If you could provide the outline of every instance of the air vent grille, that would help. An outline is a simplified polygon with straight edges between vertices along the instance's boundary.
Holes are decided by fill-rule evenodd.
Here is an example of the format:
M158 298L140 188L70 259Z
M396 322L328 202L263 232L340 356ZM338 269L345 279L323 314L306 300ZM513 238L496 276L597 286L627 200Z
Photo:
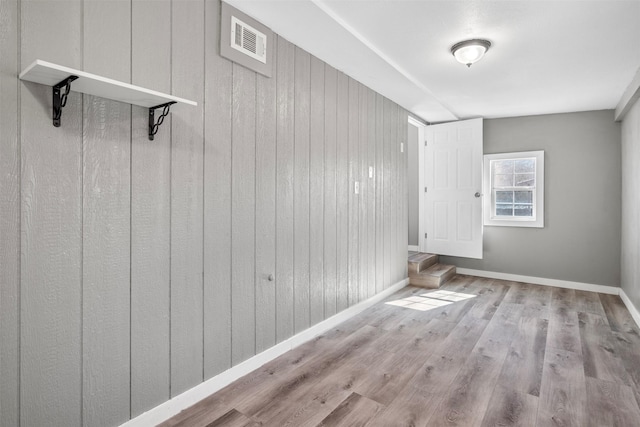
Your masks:
M262 33L233 16L232 15L231 28L231 47L263 63L266 63L266 36Z

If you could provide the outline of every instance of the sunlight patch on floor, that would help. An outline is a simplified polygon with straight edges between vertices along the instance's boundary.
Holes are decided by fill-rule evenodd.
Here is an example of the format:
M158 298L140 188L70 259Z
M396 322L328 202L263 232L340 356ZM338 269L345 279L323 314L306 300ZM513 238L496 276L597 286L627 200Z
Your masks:
M441 290L437 290L435 291L419 295L414 295L398 300L386 302L387 305L390 305L408 308L420 311L427 311L436 308L446 306L455 302L466 300L474 297L477 295Z

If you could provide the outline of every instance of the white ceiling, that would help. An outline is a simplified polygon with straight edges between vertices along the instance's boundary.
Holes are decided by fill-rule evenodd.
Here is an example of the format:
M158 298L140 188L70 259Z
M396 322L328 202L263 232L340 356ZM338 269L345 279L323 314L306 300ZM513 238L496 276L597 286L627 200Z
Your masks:
M231 4L266 25L285 38L394 101L428 122L438 122L477 117L491 118L591 110L614 109L640 67L640 0L559 0L443 1L421 0L225 0ZM468 38L486 38L494 44L483 59L469 68L456 62L449 51L452 44Z

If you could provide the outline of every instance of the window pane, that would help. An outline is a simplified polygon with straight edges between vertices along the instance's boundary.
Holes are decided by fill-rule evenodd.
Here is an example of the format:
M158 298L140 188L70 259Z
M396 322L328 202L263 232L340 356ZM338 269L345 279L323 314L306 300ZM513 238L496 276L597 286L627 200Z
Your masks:
M535 186L535 174L533 173L526 173L522 174L515 174L515 186L528 186L530 187Z
M535 159L523 159L519 160L515 160L515 173L531 173L535 172Z
M514 171L514 161L512 160L502 160L498 161L494 161L492 162L493 168L493 173L496 174L512 174Z
M512 187L513 185L513 175L511 174L496 174L494 177L493 187Z
M533 214L533 209L531 205L517 205L517 203L514 207L514 216L523 217L531 217Z
M513 205L507 204L496 204L496 216L513 216Z
M513 203L514 193L513 191L496 191L496 203Z
M483 185L489 197L484 197L483 203L484 219L484 225L527 227L544 227L544 179L544 151L537 151L491 154L484 154Z
M515 202L518 203L527 203L529 204L533 203L533 191L516 191L515 194Z

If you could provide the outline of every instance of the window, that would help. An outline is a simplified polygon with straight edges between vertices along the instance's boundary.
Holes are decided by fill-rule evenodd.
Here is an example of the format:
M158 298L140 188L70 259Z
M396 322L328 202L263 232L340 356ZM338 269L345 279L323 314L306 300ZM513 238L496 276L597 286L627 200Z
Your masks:
M544 151L532 151L528 152L493 154L484 155L484 224L489 226L544 227Z

